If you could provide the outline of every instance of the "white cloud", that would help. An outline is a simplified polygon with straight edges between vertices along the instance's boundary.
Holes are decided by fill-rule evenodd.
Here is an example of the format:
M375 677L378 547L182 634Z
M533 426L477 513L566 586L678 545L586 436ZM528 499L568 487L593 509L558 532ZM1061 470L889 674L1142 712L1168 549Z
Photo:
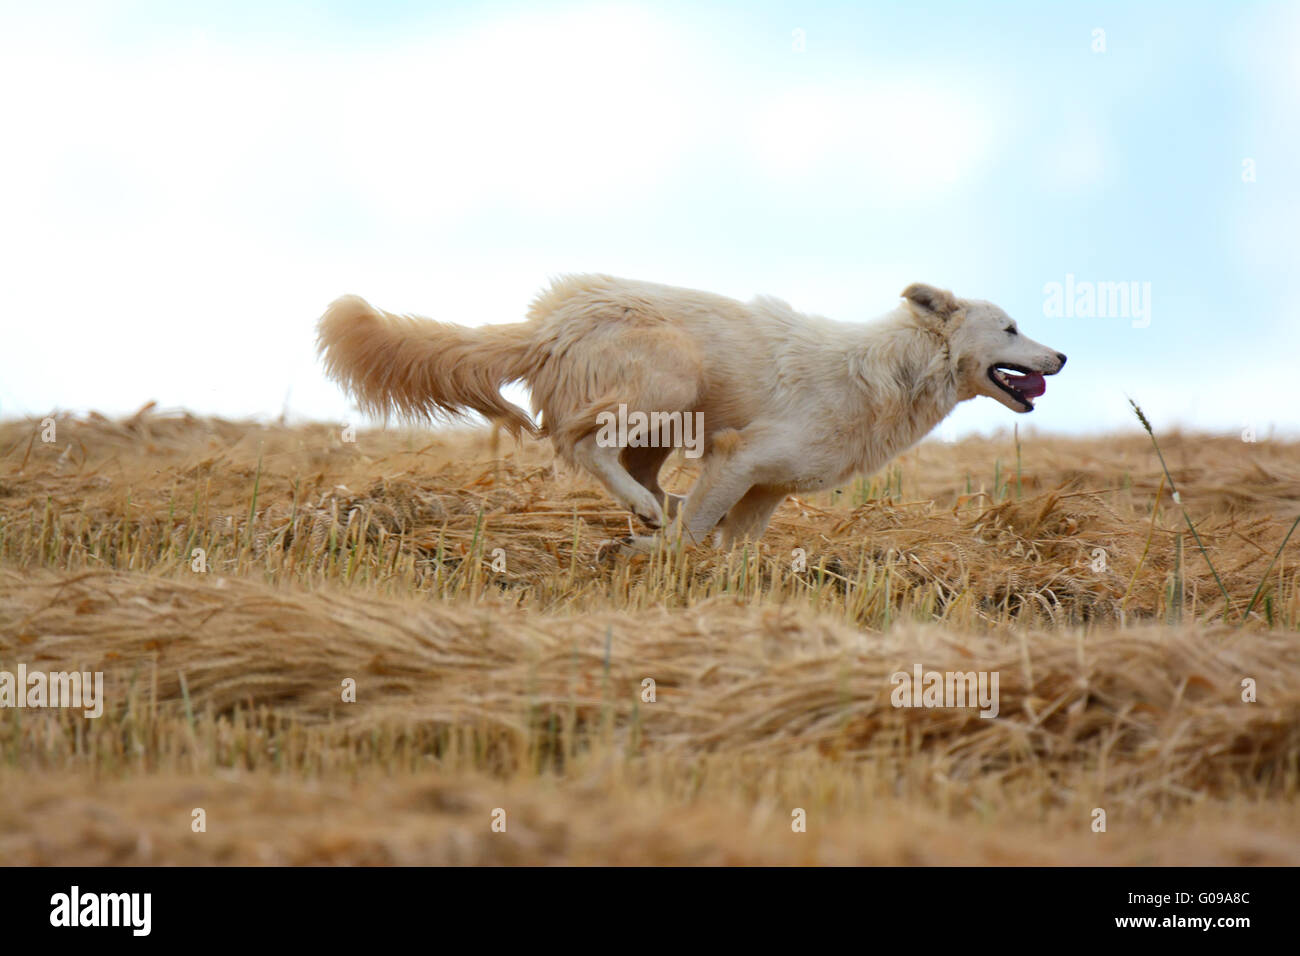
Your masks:
M766 174L775 179L803 178L851 168L860 182L867 183L898 200L941 199L948 190L974 174L988 158L998 136L996 116L976 94L949 80L941 84L932 74L883 76L872 84L806 85L774 96L756 109L750 124L755 159Z
M499 202L557 212L583 197L647 188L681 157L685 136L681 106L688 98L664 66L674 45L663 26L638 9L616 7L556 17L528 17L499 22L441 42L351 59L347 75L332 77L338 96L322 108L320 149L337 152L348 180L361 185L362 195L391 214L420 216L470 208L478 202Z
M6 365L0 415L63 406L128 410L147 398L230 414L275 413L293 379L307 379L294 392L320 414L336 415L347 403L322 381L311 356L312 321L346 281L393 309L424 308L470 324L519 318L539 278L536 262L512 262L508 251L471 265L456 261L456 227L486 209L553 217L601 208L612 196L647 195L683 154L691 99L671 66L680 42L650 13L628 6L515 17L337 50L294 51L214 39L198 30L167 45L116 48L99 34L28 17L19 31L0 30L0 126L6 130L6 148L0 151L0 292L6 305ZM358 240L349 217L367 221L372 235ZM431 292L451 272L457 287Z

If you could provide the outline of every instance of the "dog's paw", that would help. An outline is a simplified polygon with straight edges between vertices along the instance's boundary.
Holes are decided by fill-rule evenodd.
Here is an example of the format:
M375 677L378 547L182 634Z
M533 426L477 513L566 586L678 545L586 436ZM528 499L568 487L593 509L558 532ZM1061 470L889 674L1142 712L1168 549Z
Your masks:
M617 539L606 540L599 545L596 552L596 560L598 564L606 564L621 556L636 553L632 547L633 536L625 536Z
M654 530L659 530L665 523L664 509L655 498L647 493L644 499L637 500L630 503L629 509L642 524Z
M657 536L632 535L605 541L597 548L597 562L604 563L620 557L645 557L653 553L660 544L660 538Z

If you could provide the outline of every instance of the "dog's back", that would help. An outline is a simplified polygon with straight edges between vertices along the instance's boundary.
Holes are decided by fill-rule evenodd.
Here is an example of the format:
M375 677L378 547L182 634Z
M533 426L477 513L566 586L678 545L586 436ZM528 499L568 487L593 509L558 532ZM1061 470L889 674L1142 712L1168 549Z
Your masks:
M525 412L501 398L500 386L519 379L530 387L534 411L541 412L543 427L561 453L570 458L575 444L595 429L598 415L624 405L628 411L704 413L709 431L741 427L752 419L773 383L772 351L787 330L737 300L710 293L600 275L572 275L558 279L534 300L523 323L470 328L384 312L351 295L337 300L320 320L318 342L329 374L350 390L365 410L427 419L474 410L514 431L536 431Z

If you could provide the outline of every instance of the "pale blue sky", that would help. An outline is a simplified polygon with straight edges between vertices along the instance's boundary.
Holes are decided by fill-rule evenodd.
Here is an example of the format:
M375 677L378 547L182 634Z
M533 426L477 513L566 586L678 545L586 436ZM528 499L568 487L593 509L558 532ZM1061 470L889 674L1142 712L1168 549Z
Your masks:
M356 420L345 397L320 374L313 351L314 320L334 296L355 291L383 307L471 324L516 321L551 274L592 270L708 289L742 298L765 292L835 318L863 322L891 308L908 282L922 280L1003 305L1030 335L1071 355L1032 416L1014 416L992 400L967 403L953 416L954 433L1031 424L1043 431L1096 431L1129 426L1128 391L1165 427L1300 432L1300 298L1295 293L1300 202L1300 4L1109 4L141 3L0 4L0 298L5 304L0 416L42 414L55 408L126 413L148 400L209 414L268 417ZM1150 326L1122 318L1046 317L1044 285L1070 275L1078 281L1151 283Z

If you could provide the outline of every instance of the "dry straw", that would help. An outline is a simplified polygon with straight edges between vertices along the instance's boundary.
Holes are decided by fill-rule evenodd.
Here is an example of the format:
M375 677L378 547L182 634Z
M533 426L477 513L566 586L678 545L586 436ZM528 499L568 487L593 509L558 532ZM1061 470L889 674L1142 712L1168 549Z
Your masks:
M635 862L621 839L660 833L662 862L691 862L692 838L708 862L973 861L952 839L976 826L1018 860L1144 862L1083 841L1091 809L1105 805L1130 850L1160 861L1284 861L1274 829L1293 827L1300 756L1300 600L1288 528L1300 497L1300 449L1294 444L1166 435L1158 468L1143 436L923 444L877 480L785 504L764 541L727 552L698 549L600 565L598 543L626 531L627 518L587 479L558 469L545 446L527 440L495 454L488 433L344 432L340 426L260 426L144 411L128 420L58 418L56 443L40 442L35 422L0 424L0 668L19 662L105 670L111 694L105 717L90 724L65 712L0 711L0 792L53 795L99 780L122 798L120 831L98 823L112 860L220 862L216 846L237 862ZM213 791L236 807L229 843L183 844L146 821L168 793L180 813L188 786L212 787L231 772L276 781L277 801L341 820L354 817L316 795L367 779L359 804L393 815L390 831L350 822L342 850L268 810L262 783ZM1000 674L1000 717L984 721L973 710L893 708L889 676L917 665L933 670ZM507 852L484 842L455 808L426 809L441 836L399 851L430 774L447 783L446 802L529 807L531 843ZM1156 511L1160 488L1175 477L1198 515L1192 530L1207 562L1180 563L1177 534ZM35 821L1 844L32 862L56 862L39 807L20 811L16 795L0 809ZM845 842L753 841L754 831L788 830L789 807L811 807ZM1202 833L1202 853L1144 842L1173 821ZM669 464L667 485L689 484L688 464ZM907 825L931 835L915 843L890 834ZM272 820L298 834L292 846L276 839ZM1249 626L1219 625L1224 603ZM343 679L356 679L357 703L342 701ZM1015 494L1002 478L1015 455Z

